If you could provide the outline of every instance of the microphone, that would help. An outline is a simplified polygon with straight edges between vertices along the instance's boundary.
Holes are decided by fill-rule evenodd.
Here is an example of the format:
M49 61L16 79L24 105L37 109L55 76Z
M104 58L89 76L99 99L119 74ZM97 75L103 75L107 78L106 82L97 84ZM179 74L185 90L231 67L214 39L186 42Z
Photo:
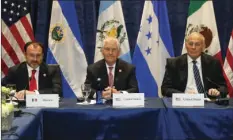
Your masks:
M102 90L100 89L101 87L101 78L98 77L97 80L97 87L98 89L96 90Z
M28 77L29 80L28 85L27 83L24 89L24 98L26 101L26 90L29 85L29 84L32 79L32 77Z
M229 105L229 98L221 98L221 94L220 96L216 98L215 103L219 105L226 105L224 106ZM210 79L211 78L206 77L206 80L217 87L218 88L220 88L220 85ZM232 100L231 103L232 105Z
M206 80L217 87L218 88L221 86L215 82L211 80L207 77L206 76Z

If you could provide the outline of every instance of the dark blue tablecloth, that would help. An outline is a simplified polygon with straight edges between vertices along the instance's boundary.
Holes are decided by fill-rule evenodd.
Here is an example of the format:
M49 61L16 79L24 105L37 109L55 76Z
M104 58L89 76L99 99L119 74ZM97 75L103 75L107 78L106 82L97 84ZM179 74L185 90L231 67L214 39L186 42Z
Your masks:
M2 139L7 140L19 139L26 140L39 140L42 138L41 127L42 127L41 124L42 113L41 109L23 109L22 112L25 112L19 117L15 117L13 121L12 128L7 132L3 132L2 135Z
M67 140L71 139L90 140L95 139L99 140L106 139L117 139L122 140L126 139L141 140L148 140L161 139L168 140L172 139L176 140L189 139L233 139L233 108L228 106L219 106L213 103L206 103L205 108L172 108L170 99L151 98L146 100L144 108L113 108L108 105L93 105L85 106L76 104L76 100L65 99L60 102L60 108L29 109L26 109L27 112L33 112L38 117L34 117L30 115L23 116L14 120L14 130L10 130L21 138L36 139L41 138L39 131L40 122L42 121L43 127L43 139L48 140L59 139L63 139ZM8 137L4 134L3 139L16 138L12 135Z
M209 140L207 139L228 140L233 139L233 107L231 106L221 106L214 103L208 102L205 103L205 107L203 108L173 108L172 106L172 102L170 98L165 98L163 99L166 109L166 121L164 121L169 129L168 130L167 138L170 139L200 139Z
M89 140L96 139L98 140L107 139L105 140L114 139L141 140L146 139L150 140L155 139L162 139L164 130L163 125L162 126L164 116L160 109L164 107L163 102L159 99L154 99L152 100L147 100L146 103L145 108L131 108L123 109L113 108L107 105L92 105L88 106L76 105L74 100L66 100L61 103L60 109L44 109L43 113L44 135L45 139L72 139Z

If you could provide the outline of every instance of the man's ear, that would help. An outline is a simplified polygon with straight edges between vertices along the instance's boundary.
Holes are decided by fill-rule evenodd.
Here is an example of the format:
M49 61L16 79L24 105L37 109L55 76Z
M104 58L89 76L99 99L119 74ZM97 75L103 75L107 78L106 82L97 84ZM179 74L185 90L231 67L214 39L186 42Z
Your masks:
M119 46L118 57L119 57L121 53L121 48Z

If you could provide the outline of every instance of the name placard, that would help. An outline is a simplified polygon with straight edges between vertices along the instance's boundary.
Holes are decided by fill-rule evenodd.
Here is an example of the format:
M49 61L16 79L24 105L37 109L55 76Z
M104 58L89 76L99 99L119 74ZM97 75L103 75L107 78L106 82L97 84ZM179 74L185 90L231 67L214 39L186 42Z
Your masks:
M204 94L193 94L177 93L173 93L172 96L172 106L187 107L203 107L204 105Z
M113 96L113 107L144 107L144 93L136 93L124 94L120 94L114 93Z
M59 106L59 96L56 94L34 94L30 95L26 95L26 107L47 107L58 108Z

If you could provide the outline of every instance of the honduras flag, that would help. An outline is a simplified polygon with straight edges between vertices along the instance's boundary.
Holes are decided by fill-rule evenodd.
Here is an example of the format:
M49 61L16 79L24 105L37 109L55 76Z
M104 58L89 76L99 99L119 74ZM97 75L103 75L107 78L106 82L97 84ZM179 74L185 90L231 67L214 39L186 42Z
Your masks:
M96 41L96 45L94 61L95 62L102 59L103 57L101 51L102 46L103 48L103 40L107 37L116 37L118 40L120 44L121 52L120 58L130 63L131 63L131 58L129 46L128 37L127 33L124 19L121 5L121 1L115 0L111 0L113 1L102 1L100 2L99 15L97 29Z
M166 59L174 55L172 42L170 34L170 29L167 12L166 1L162 0L163 1L145 1L142 19L140 28L137 40L137 44L135 48L133 60L133 64L135 64L136 68L136 74L138 82L140 92L145 93L145 97L156 97L161 96L161 86L163 78L165 71Z
M85 80L86 74L87 63L82 44L79 27L77 13L76 15L75 4L73 0L66 1L62 0L53 1L49 36L49 46L47 56L47 63L52 64L59 64L62 72L63 96L65 98L69 98L80 97L82 96L81 91L81 84L83 84Z

